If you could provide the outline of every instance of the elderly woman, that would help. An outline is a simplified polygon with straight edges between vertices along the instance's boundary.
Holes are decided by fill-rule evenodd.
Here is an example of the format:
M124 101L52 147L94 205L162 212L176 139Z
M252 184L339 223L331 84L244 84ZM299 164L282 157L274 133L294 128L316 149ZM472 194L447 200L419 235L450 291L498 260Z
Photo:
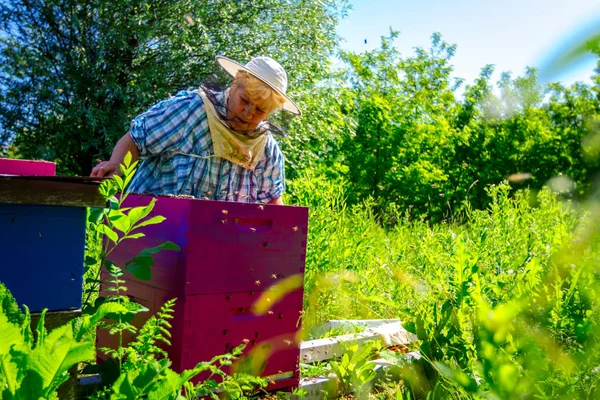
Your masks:
M204 85L197 91L184 91L169 99L155 105L132 121L130 131L122 137L114 148L110 161L101 162L93 170L90 176L97 177L109 176L118 171L118 167L128 152L142 161L129 187L130 192L155 194L190 195L200 199L275 204L283 204L281 197L285 189L284 176L284 158L272 134L280 131L266 120L270 114L281 109L300 116L300 110L286 94L287 76L282 66L269 57L255 57L244 66L220 55L216 60L234 79L230 88L221 91Z

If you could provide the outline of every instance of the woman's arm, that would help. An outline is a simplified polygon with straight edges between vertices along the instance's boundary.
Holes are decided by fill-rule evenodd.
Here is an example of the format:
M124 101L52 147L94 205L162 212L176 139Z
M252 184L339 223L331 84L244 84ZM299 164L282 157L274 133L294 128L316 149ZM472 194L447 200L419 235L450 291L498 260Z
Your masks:
M101 162L93 168L90 177L110 177L114 174L119 174L119 168L128 152L132 154L132 162L138 159L139 155L139 151L128 132L120 139L113 150L110 160Z

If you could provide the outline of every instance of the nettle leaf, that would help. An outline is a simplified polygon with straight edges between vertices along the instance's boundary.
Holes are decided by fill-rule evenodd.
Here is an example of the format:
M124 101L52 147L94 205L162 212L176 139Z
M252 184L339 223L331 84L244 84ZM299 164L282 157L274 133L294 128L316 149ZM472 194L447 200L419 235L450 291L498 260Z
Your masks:
M35 371L30 370L26 370L25 376L20 383L15 393L15 399L33 399L48 398L47 393L46 387L44 385L42 377ZM64 381L66 378L60 380Z
M167 368L164 372L165 378L161 380L154 387L148 394L148 400L161 400L172 399L174 395L180 394L182 388L184 383L196 374L186 378L171 370ZM187 373L186 376L190 376Z
M14 395L19 385L19 367L17 364L18 358L13 358L10 353L7 352L0 356L0 376L2 376L5 384L9 392ZM23 367L21 364L21 368ZM0 393L0 397L2 397Z
M40 315L37 325L36 330L36 334L35 347L41 345L44 341L48 333L47 329L45 327L45 318L47 311L47 309L43 309Z
M48 387L72 366L76 364L90 359L95 356L95 347L93 342L79 342L75 339L71 323L55 329L47 336L42 344L31 351L29 359L29 369L38 373L42 379L44 387Z
M6 316L0 307L0 355L7 354L11 347L16 344L25 342L23 336L21 327L9 321L7 316Z
M26 322L27 316L22 313L16 301L10 292L5 285L0 282L0 313L3 313L10 322L14 324L21 325ZM24 308L28 311L27 307Z
M139 369L131 370L126 373L121 375L113 385L113 393L128 396L125 398L138 398L146 395L152 390L152 386L157 383L162 372L167 368L168 360L157 361L153 360L152 362L145 364Z

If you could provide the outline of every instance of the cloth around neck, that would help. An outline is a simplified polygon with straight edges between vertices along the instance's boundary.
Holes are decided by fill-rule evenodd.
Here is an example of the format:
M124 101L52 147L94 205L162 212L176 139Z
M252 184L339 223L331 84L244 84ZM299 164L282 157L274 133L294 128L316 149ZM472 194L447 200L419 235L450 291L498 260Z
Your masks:
M253 171L263 155L268 138L268 132L252 137L249 135L242 135L233 131L229 127L221 118L214 105L208 98L202 89L197 90L204 103L215 156L225 159L242 167Z

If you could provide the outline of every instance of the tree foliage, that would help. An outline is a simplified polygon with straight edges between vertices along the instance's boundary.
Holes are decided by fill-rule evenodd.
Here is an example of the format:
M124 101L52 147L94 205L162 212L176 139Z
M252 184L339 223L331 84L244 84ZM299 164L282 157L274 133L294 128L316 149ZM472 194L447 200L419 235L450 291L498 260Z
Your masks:
M16 0L0 3L0 132L4 146L11 142L22 157L56 160L60 172L88 174L96 158L108 156L116 140L127 131L129 120L150 105L183 88L196 86L216 68L214 56L223 54L243 62L256 55L268 54L280 61L289 72L292 90L314 85L328 61L327 57L337 43L334 29L345 6L345 0L324 0L316 2L304 0L246 0L233 2L224 0L168 0L123 1L93 0L85 3L75 0Z
M353 121L338 154L330 154L346 166L350 200L356 204L372 196L381 217L388 210L399 208L437 220L455 216L464 210L466 200L477 208L485 207L489 201L486 192L488 186L509 178L516 187L529 186L537 190L558 175L563 175L566 186L575 186L569 193L576 196L587 190L597 169L599 143L598 123L600 116L598 87L580 83L567 88L559 84L541 85L536 69L528 68L523 76L514 78L508 73L503 73L495 86L490 82L494 66L484 66L478 79L459 94L458 90L463 81L453 78L451 59L457 47L443 41L439 34L434 34L429 50L417 48L413 56L403 57L392 44L397 34L393 31L383 39L379 49L361 54L341 53L351 90L346 97L351 103Z

